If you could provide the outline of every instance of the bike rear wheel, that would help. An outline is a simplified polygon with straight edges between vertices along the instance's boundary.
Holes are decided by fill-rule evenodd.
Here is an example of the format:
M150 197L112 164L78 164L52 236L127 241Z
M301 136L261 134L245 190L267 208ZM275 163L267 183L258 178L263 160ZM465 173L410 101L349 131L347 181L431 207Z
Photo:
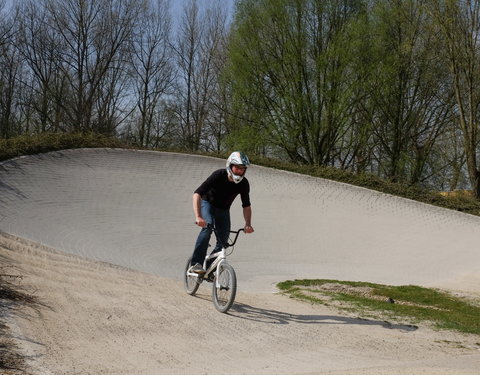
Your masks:
M190 257L187 262L184 271L184 287L186 292L190 295L194 295L198 289L201 281L200 278L202 276L190 276L188 275L188 271L191 266L191 260L192 258Z
M219 264L218 274L215 273L215 279L213 282L213 286L212 295L215 308L219 311L223 313L227 312L233 304L236 294L237 284L236 275L233 267L226 263ZM217 274L219 279L217 281Z

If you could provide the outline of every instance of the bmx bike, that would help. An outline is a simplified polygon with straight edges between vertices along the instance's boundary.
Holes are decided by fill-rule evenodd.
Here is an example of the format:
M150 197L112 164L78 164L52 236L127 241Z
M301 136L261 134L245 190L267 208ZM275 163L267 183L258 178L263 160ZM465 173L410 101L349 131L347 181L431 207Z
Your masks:
M184 283L185 291L190 295L195 295L200 285L203 281L212 282L212 297L214 306L219 312L226 313L232 306L236 295L237 285L236 275L233 267L227 261L227 256L232 253L227 254L227 248L234 246L238 238L240 232L245 230L242 228L236 231L230 231L231 234L235 234L234 240L230 243L223 243L219 237L216 228L210 224L206 226L213 230L218 241L222 242L222 249L216 253L212 252L206 256L202 267L206 270L205 274L198 274L191 271L191 256L187 261L184 274Z

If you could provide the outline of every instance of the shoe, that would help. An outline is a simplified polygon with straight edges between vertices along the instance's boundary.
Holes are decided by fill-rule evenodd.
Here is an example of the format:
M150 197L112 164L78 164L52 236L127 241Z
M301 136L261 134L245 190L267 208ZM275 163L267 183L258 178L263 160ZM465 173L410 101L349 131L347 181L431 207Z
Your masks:
M191 267L190 271L194 273L196 273L202 275L206 273L206 272L203 268L199 263L197 263Z

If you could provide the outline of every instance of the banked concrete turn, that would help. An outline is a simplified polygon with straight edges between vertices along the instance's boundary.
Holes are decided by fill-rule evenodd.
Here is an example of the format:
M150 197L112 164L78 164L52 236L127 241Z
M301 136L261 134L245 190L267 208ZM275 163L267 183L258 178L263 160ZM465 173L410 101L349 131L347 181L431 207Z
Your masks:
M230 259L237 272L240 290L247 292L273 292L277 281L296 278L326 278L378 282L390 284L417 284L431 286L453 286L458 289L480 292L480 218L344 184L253 165L247 173L251 186L254 234L241 236ZM224 167L224 160L214 158L173 153L110 149L77 149L17 158L0 163L0 230L21 237L70 253L180 280L185 261L191 254L198 230L194 224L191 199L193 191L213 170ZM243 226L241 204L238 198L232 207L232 230Z

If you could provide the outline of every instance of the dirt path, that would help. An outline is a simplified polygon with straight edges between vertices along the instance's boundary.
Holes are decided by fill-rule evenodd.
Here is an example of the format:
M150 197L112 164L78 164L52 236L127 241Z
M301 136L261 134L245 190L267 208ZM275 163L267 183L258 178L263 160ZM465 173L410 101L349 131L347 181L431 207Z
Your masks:
M180 282L70 255L7 235L0 235L0 258L26 276L21 284L33 291L42 305L14 310L6 318L12 337L25 357L30 374L181 374L193 372L197 374L466 374L477 374L480 367L480 337L433 331L422 326L417 329L378 321L357 319L339 314L326 308L295 301L281 295L239 293L230 314L220 314L213 307L208 286L202 285L196 298L186 295ZM5 374L16 374L14 370L3 370Z

